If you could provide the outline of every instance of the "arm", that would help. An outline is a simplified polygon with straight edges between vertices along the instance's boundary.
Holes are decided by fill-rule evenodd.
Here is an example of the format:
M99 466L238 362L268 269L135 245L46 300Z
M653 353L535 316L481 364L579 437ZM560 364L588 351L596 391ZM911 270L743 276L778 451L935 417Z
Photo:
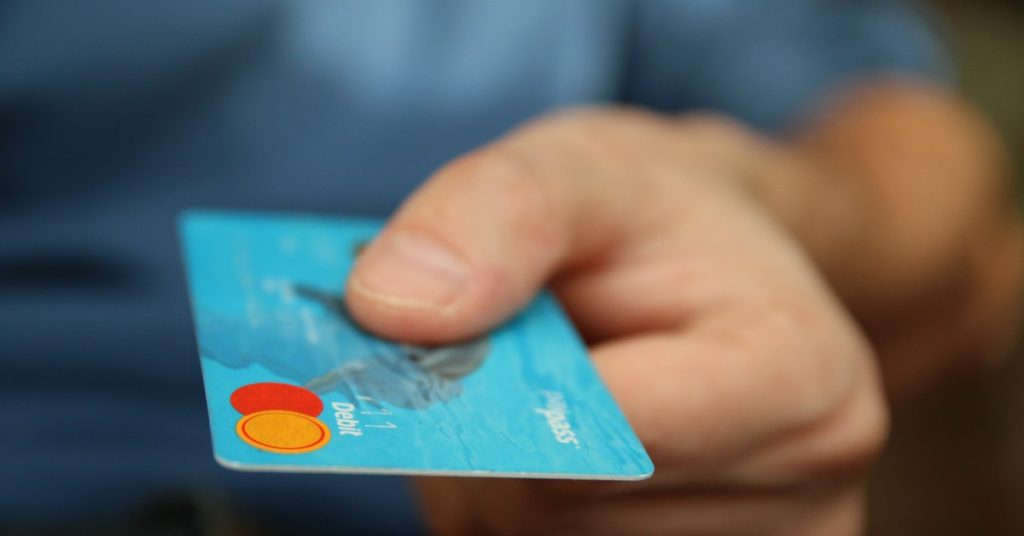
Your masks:
M886 81L860 85L830 101L788 140L765 145L775 148L762 154L756 186L763 199L807 249L876 345L890 398L907 400L952 376L985 367L1006 352L1018 322L1024 250L1019 217L1008 204L1007 158L995 134L976 114L947 91L918 82Z

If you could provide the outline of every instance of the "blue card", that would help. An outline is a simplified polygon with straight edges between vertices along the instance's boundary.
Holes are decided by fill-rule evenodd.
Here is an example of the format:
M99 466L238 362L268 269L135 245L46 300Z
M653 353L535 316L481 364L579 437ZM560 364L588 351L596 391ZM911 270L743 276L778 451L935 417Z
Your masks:
M594 369L583 345L553 296L543 292L520 314L489 334L453 345L428 347L383 340L359 328L347 315L342 294L345 280L359 251L381 228L381 222L358 219L198 210L185 213L180 221L216 459L227 468L254 470L632 480L646 478L653 472L652 462Z

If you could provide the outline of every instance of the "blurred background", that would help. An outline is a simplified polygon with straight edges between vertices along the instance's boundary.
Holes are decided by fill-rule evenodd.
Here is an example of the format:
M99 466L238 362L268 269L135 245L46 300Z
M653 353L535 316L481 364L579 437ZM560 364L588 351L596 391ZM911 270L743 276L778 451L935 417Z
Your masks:
M1024 353L1019 342L1013 356L991 375L947 388L919 405L896 413L890 446L875 469L870 485L870 535L884 536L918 534L941 535L1003 535L1024 534ZM1005 137L1015 163L1017 204L1022 204L1024 154L1024 4L1018 0L979 1L933 0L933 5L942 16L948 44L957 62L961 90L974 104L981 108Z
M975 378L947 388L913 407L901 410L895 416L891 443L871 476L869 534L878 536L913 535L1024 535L1024 354L1019 343L1016 354L995 371L984 378ZM124 308L110 299L109 310L135 320L124 332L107 328L105 318L90 311L88 318L97 317L96 321L73 333L64 343L72 347L83 341L89 343L106 338L119 341L120 355L127 363L155 347L180 357L180 361L167 361L158 384L132 384L119 376L110 376L110 386L120 387L130 384L135 391L127 390L124 396L135 403L138 392L144 392L150 401L144 409L149 412L177 409L176 403L192 410L191 420L178 422L168 418L167 422L180 424L180 429L201 434L192 437L168 425L167 430L155 429L142 431L154 435L135 439L141 443L146 439L162 446L166 444L189 454L181 459L197 460L191 466L174 468L172 472L204 474L211 462L208 448L205 415L197 381L197 364L191 339L177 336L192 332L184 306L184 290L175 286L150 291L146 280L132 278L125 273L140 267L149 269L166 265L161 277L181 284L176 250L157 244L151 247L161 255L135 264L116 257L108 264L92 261L80 264L57 258L77 274L82 273L96 281L96 297L70 283L67 272L55 271L44 275L50 279L28 285L21 281L16 297L11 287L0 287L0 297L30 300L42 286L55 280L66 287L61 289L76 298L84 296L100 301L110 294L137 299ZM274 194L282 196L275 206L287 206L299 209L328 210L342 208L358 213L379 211L410 188L425 172L436 167L450 155L453 147L471 147L480 140L501 133L501 117L483 125L457 115L465 100L459 95L449 103L453 107L436 111L436 116L414 116L403 122L398 111L391 120L398 124L412 123L438 127L454 125L445 132L449 139L416 131L392 132L384 127L376 130L356 122L357 128L339 133L327 130L333 137L308 129L299 121L265 139L255 136L242 142L266 142L269 147L282 140L300 147L296 154L300 165L287 168L290 186ZM1019 0L920 0L929 3L941 14L945 38L957 62L958 78L962 92L983 111L1004 136L1015 163L1017 203L1024 203L1024 187L1021 183L1024 169L1024 3ZM238 57L245 58L247 53L262 54L263 43L243 35L236 50L228 46L224 56L204 58L196 77L164 91L168 95L177 92L185 95L183 108L150 109L137 102L125 102L126 109L133 106L140 123L113 124L109 130L126 132L123 142L134 157L119 170L121 182L113 184L126 190L145 188L129 182L137 166L145 169L149 155L137 150L134 132L146 130L147 122L157 122L166 127L168 139L141 141L173 147L169 154L200 155L195 162L188 162L214 178L222 171L216 158L239 148L233 145L194 148L189 142L194 132L217 132L222 123L187 122L190 111L202 116L205 106L222 105L237 88L229 84L236 79L249 81L258 74L250 64L241 65L238 72L224 68ZM379 155L361 145L385 131L398 153L418 154L387 162L393 180L380 187L379 199L367 201L345 199L345 207L334 206L338 196L323 194L312 186L318 180L330 175L338 157L337 146L347 147L352 154L346 156L347 172L353 176L365 175ZM159 191L157 210L172 215L176 213L179 199L193 199L194 191L205 191L209 187L201 182L207 175L192 176L172 166L163 170L165 182L174 187ZM103 150L121 151L122 145L105 146L101 135L94 145L73 146L71 152L79 163L76 170L85 175L117 175L104 167ZM14 405L10 400L18 400L20 383L30 386L34 376L17 376L14 365L0 361L6 368L0 368L0 407ZM9 110L0 110L0 157L11 150L21 117ZM208 199L217 200L219 195L230 195L239 206L262 207L266 198L242 189L232 191L230 182L220 191L215 191ZM396 484L368 493L350 507L357 511L370 508L376 503L390 498ZM26 333L25 340L30 339L28 329L18 334L18 319L0 314L6 325L0 327L0 353L4 353L2 343ZM313 92L293 105L292 112L302 119L316 118L323 110L303 107L306 100L315 104L324 94ZM257 155L240 175L263 175L273 178L284 176L281 171L265 164ZM113 247L122 244L106 237L107 227L92 228L78 224L67 224L73 228L82 227L84 234L96 231L96 242ZM278 92L293 89L270 86L265 93L245 93L245 104L255 105ZM90 370L60 369L58 374L80 383L88 383ZM220 25L230 26L238 21L233 19L217 20L206 17L187 22L201 28ZM147 460L130 458L113 461L119 464L139 463L149 472L171 471ZM14 264L14 270L0 276L22 276L39 268L32 257L27 264ZM167 242L173 241L170 216L164 219L151 218ZM100 224L119 229L127 226L116 219L122 214L113 211L108 215L100 215L96 219ZM235 487L248 490L255 487L256 478L248 475L230 475ZM180 517L175 501L162 501L156 515ZM92 85L85 84L86 89L101 94L113 84L98 75ZM33 179L17 185L29 194L36 194L47 186ZM506 107L497 111L484 105L489 114L504 113L510 117L526 115L525 109ZM0 202L13 197L14 187L2 180L9 177L0 177ZM87 37L91 27L77 20L61 21ZM190 26L174 26L168 32L189 36L200 31ZM131 245L131 233L145 237L142 231L133 227L115 238ZM152 363L146 363L137 370L127 370L144 378L151 376ZM301 497L302 486L292 483L281 495ZM252 24L255 34L265 33L270 22L259 19ZM80 502L110 502L106 495L94 494ZM40 176L47 171L48 159L40 157L37 162ZM40 103L27 99L13 104L28 109ZM190 92L207 86L217 89L211 95ZM251 131L265 133L270 130L257 122L252 125ZM48 73L43 65L31 73L43 79ZM56 220L74 221L79 214L62 214ZM72 131L67 138L88 141L88 137ZM151 335L152 325L160 328L155 340L138 335ZM0 17L0 21L17 28L18 20ZM228 108L238 115L228 119L248 118L240 109ZM41 348L49 348L50 337L39 337ZM504 102L503 93L488 94L493 101ZM41 308L33 313L48 319L50 310ZM158 308L150 305L153 295L164 301ZM82 123L93 122L92 110L87 110ZM331 506L316 504L310 507L316 513ZM5 478L0 472L0 487L17 479ZM138 81L129 77L126 86L130 91ZM77 184L57 184L60 189L73 189ZM124 214L142 219L137 210L130 210ZM139 11L158 11L155 6L144 6ZM392 73L378 72L386 83ZM76 470L85 471L87 464L74 464ZM141 66L139 80L143 80L148 72ZM243 160L239 155L232 165L243 166ZM97 213L108 208L96 201ZM101 390L109 386L100 382L93 382ZM125 73L113 70L105 75L112 76ZM54 226L54 235L63 232L63 228ZM11 36L0 31L0 41ZM72 464L76 460L59 458L62 462ZM370 102L379 95L368 92ZM132 50L126 50L121 56L131 56ZM315 90L318 86L312 83L306 90ZM466 117L479 115L470 109ZM0 241L0 246L12 246L9 242ZM41 488L47 486L47 482L36 482ZM89 428L80 421L79 430ZM81 37L80 33L71 32L71 37ZM172 259L171 263L162 264L166 257ZM166 447L163 452L179 452ZM144 41L139 35L128 37ZM27 355L24 366L33 366L28 361ZM53 321L38 325L60 324ZM334 60L317 57L316 61ZM491 78L495 73L487 72L486 77ZM443 53L428 49L427 53ZM166 307L167 302L178 308ZM39 400L22 398L34 403ZM182 39L191 43L197 39ZM0 216L10 216L10 210ZM107 354L95 354L108 359ZM253 44L255 52L248 49Z

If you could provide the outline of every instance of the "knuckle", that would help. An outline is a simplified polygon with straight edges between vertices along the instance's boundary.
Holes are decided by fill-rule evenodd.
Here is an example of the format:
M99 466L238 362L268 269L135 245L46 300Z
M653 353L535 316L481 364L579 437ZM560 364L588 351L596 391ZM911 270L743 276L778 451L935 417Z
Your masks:
M742 123L735 119L723 114L711 111L700 111L702 112L691 113L680 117L676 119L676 124L687 130L696 134L701 134L716 137L732 136L744 133L748 130Z
M809 419L833 409L849 391L854 380L855 366L869 360L870 356L865 346L859 344L854 328L833 317L832 312L816 301L787 298L775 298L766 302L762 312L763 324L768 340L774 342L781 353L789 355L779 362L784 365L782 372L793 381L789 384L790 401L798 415L802 413Z
M692 158L714 161L723 161L742 162L748 159L750 154L757 152L765 143L748 127L734 119L711 113L703 113L675 119L675 125L679 133L679 150L687 153Z
M790 413L788 429L807 430L810 443L818 445L805 460L807 473L822 478L848 478L858 476L875 460L884 446L888 435L889 417L876 372L876 360L869 346L862 341L854 327L827 315L812 302L787 301L774 303L766 323L779 340L780 348L786 349L797 358L788 360L787 369L776 385L778 391L785 394L783 403Z
M457 159L442 171L439 178L446 184L445 191L459 191L459 199L467 199L478 205L476 213L484 213L495 219L495 223L503 235L517 245L529 249L524 254L534 253L546 256L555 254L565 239L565 226L556 207L551 188L547 183L552 178L546 162L527 151L506 147L491 147Z
M572 108L555 113L527 124L524 128L524 132L544 138L546 142L558 145L561 150L575 150L592 155L599 155L604 151L612 151L620 155L624 149L631 149L626 154L649 150L655 138L652 134L667 132L670 122L652 112L638 108L605 106Z
M779 295L761 298L756 304L746 302L739 312L716 329L714 334L715 346L729 355L732 362L744 364L743 374L736 374L733 386L738 392L758 392L763 406L758 410L774 423L765 430L815 430L832 421L853 397L863 396L862 391L877 396L877 381L872 373L874 364L871 352L858 336L856 329L816 300ZM885 427L880 403L868 404L863 402L851 423L858 426L849 428L852 451L868 450L873 436ZM762 439L771 442L771 433Z
M889 429L889 415L880 393L871 389L866 389L851 398L845 406L822 425L820 433L822 443L830 447L821 449L817 459L809 459L807 471L818 478L843 480L860 477L878 457L887 442Z

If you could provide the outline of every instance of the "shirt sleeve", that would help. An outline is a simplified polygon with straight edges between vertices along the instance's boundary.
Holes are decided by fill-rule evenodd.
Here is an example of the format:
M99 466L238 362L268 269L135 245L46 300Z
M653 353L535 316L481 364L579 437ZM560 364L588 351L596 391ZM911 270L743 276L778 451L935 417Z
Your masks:
M892 0L831 1L795 0L668 2L653 0L635 4L632 47L627 63L625 94L626 101L666 111L701 109L725 113L767 130L781 130L798 119L812 106L842 86L864 78L899 75L929 79L941 83L950 83L953 77L951 64L938 35L936 20L915 3Z

